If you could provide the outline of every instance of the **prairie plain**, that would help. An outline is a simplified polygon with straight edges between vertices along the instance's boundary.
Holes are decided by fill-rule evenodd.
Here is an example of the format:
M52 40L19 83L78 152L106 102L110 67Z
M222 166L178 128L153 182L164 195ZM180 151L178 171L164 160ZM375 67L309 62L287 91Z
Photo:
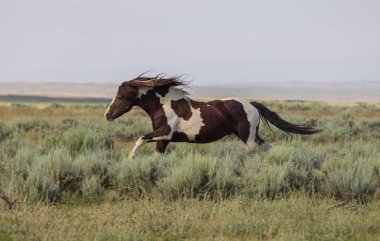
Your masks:
M155 156L153 143L145 145L135 160L127 160L128 154L136 139L151 129L149 117L139 109L134 110L112 123L106 121L102 116L107 103L48 103L0 102L0 240L277 240L380 240L380 105L375 103L334 104L322 102L306 102L264 101L266 105L289 121L297 123L311 123L325 131L311 136L295 136L291 138L274 128L274 133L261 125L260 135L274 147L268 152L259 151L253 156L239 140L232 136L211 144L171 143L165 156Z

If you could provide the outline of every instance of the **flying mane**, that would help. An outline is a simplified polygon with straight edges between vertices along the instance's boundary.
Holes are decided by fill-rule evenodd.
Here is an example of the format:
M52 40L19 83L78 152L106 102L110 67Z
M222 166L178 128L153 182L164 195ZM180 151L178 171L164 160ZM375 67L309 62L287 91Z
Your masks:
M183 78L182 80L183 75L177 76L166 77L166 75L162 74L157 75L153 77L142 77L144 73L131 80L123 82L122 85L127 85L135 87L147 87L154 88L154 89L175 87L177 90L181 91L183 95L188 95L188 92L183 89L188 86L189 83L184 81Z

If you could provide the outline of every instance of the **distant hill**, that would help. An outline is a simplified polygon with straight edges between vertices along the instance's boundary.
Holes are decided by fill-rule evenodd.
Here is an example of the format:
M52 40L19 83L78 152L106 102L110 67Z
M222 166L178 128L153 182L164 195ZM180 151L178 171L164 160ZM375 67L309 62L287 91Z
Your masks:
M236 97L246 98L258 100L305 100L355 102L371 102L380 103L380 83L376 82L357 82L353 83L345 82L323 83L312 83L304 82L291 81L285 82L255 83L243 85L217 86L195 86L189 85L188 90L193 98L213 98ZM46 101L69 102L109 102L114 96L117 90L118 84L101 84L79 83L40 83L0 82L0 101L33 101L42 102Z
M82 98L76 97L53 97L41 96L21 95L0 95L0 101L9 102L61 102L76 103L80 102L87 103L108 103L113 99L109 98L90 98L86 97Z

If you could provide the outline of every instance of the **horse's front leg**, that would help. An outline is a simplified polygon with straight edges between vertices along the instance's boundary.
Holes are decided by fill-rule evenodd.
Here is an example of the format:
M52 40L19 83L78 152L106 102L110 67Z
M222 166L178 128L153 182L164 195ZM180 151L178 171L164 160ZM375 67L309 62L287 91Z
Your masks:
M143 145L149 142L156 141L167 141L168 144L171 139L170 132L170 128L160 128L148 134L141 137L136 141L135 145L130 153L129 152L128 159L133 159L137 154L138 149Z
M164 154L167 147L170 141L162 140L158 141L156 141L156 155L160 156L160 155Z

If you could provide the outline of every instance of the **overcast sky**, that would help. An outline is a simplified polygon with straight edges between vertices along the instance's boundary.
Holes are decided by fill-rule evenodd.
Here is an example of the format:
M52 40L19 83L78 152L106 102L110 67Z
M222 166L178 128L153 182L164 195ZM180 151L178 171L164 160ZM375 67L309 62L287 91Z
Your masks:
M230 82L246 83L268 81L380 81L380 0L314 0L220 1L194 0L190 1L102 0L0 0L0 81L98 82L118 82L129 79L147 70L157 70L153 73L186 74L197 84L224 84Z

